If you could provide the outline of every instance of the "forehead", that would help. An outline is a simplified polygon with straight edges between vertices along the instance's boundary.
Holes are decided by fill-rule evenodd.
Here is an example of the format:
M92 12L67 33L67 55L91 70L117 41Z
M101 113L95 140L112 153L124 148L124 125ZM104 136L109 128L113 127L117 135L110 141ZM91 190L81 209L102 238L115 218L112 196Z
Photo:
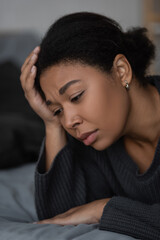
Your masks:
M63 85L69 81L76 80L78 79L82 81L80 82L83 83L90 78L91 75L92 77L98 75L100 71L95 67L90 66L88 65L77 63L68 63L64 64L62 63L54 66L52 66L50 67L45 70L40 77L40 84L42 88L43 89L50 88L51 86L55 88L53 89L58 89L62 87Z
M68 86L73 85L69 83L71 82L71 81L77 84L74 84L77 86L85 82L84 78L84 74L86 77L86 70L89 70L85 67L87 66L83 66L80 64L59 64L50 67L45 70L40 77L40 85L47 99L48 98L58 97L62 94L61 93L65 92L65 89L67 89L65 85L67 85L68 82ZM63 91L62 89L63 87Z
M60 63L62 64L55 65L50 67L43 72L40 78L40 84L43 91L46 97L46 98L50 98L54 96L54 98L59 97L61 94L61 90L68 82L69 86L71 86L70 81L75 82L77 83L72 85L77 88L77 87L82 86L80 87L97 86L99 88L100 85L103 85L105 88L107 83L108 86L106 79L109 79L110 77L107 73L103 71L99 68L95 66L91 66L86 64L76 63Z
M43 84L43 83L48 84L46 83L51 84L51 83L56 86L60 86L66 81L68 81L75 77L79 76L81 71L80 72L80 68L82 71L82 67L80 65L76 64L57 64L59 65L52 66L46 69L42 74L40 78L40 84L44 85Z

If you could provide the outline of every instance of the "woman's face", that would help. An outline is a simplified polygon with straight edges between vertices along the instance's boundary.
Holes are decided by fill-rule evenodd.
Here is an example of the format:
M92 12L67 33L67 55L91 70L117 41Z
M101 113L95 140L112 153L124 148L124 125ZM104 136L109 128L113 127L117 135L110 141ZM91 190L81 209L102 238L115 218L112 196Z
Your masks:
M126 90L122 84L120 78L115 73L115 76L109 75L95 67L76 63L68 64L61 64L50 67L41 75L40 82L41 87L46 97L46 101L49 108L53 113L54 115L58 117L62 125L67 132L75 138L83 142L84 144L89 145L98 150L103 150L109 146L123 135L127 121L129 110L128 95Z

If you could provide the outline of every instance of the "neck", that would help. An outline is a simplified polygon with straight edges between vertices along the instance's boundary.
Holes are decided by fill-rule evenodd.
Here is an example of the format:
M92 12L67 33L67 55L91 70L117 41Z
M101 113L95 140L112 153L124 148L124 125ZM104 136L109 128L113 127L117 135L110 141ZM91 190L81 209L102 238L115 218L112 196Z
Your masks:
M157 142L160 136L160 96L156 88L148 83L148 86L144 88L139 86L136 80L134 80L130 88L129 93L130 100L131 104L131 108L126 126L124 136L125 134L125 139L128 139L138 144L150 144L154 146Z

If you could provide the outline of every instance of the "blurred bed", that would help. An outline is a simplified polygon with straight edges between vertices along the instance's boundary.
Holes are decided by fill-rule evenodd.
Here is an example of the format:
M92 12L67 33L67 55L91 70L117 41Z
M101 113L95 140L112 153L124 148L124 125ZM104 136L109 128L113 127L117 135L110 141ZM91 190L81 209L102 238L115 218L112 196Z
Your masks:
M39 42L39 38L32 33L28 33L10 33L0 34L0 91L0 176L0 240L25 240L58 239L62 240L73 239L118 240L130 240L134 238L115 233L104 231L98 229L98 224L86 225L88 224L81 224L76 226L44 225L32 224L37 221L37 217L34 202L34 170L42 138L44 134L43 123L35 114L31 109L25 99L19 82L20 68L24 60L29 53Z
M52 239L59 240L66 240L70 239L81 240L132 240L133 238L116 233L104 231L98 229L98 224L93 224L89 225L85 224L80 224L76 226L71 225L67 226L54 225L48 224L44 225L33 224L33 222L37 221L37 217L34 202L34 175L35 163L28 163L18 167L2 170L0 170L0 240L11 240L9 239L18 240L48 240Z

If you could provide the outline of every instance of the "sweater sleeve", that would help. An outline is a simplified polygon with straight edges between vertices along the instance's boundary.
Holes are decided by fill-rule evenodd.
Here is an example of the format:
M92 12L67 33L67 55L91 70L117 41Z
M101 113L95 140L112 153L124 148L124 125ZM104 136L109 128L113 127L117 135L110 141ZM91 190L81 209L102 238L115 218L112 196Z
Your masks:
M53 217L68 210L73 207L85 204L85 203L104 198L111 197L111 190L105 178L95 163L96 156L93 153L91 148L82 147L81 144L77 146L73 141L69 141L65 147L57 154L48 172L45 172L45 154L44 141L43 141L38 162L36 167L35 176L35 200L37 212L38 216L40 220Z
M104 208L104 209L100 223L99 228L101 230L106 230L120 233L128 235L133 237L136 238L144 240L159 240L160 238L160 204L149 205L133 200L123 197L122 197L116 196L118 197L113 197Z

